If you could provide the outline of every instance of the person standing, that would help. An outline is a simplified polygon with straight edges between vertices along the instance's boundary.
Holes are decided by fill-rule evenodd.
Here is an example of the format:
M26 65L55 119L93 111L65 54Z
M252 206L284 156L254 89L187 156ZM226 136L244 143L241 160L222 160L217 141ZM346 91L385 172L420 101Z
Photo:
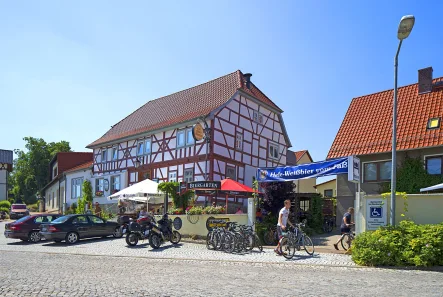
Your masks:
M352 216L354 213L354 209L353 207L349 207L347 212L344 214L341 225L341 231L342 235L339 237L338 241L334 244L334 248L339 251L338 244L343 238L344 236L344 234L349 233L351 228L350 227L354 224L351 220Z
M280 210L278 218L277 229L279 240L277 246L274 250L278 255L282 255L282 253L280 245L280 241L283 236L282 232L287 229L288 222L290 226L294 227L294 226L288 219L290 211L289 210L291 205L291 201L288 199L284 201L284 207Z

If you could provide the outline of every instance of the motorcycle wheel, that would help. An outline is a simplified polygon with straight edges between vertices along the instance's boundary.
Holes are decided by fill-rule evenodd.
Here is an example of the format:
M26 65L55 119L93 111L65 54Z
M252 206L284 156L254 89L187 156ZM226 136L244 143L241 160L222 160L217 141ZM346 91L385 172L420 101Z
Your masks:
M173 244L178 244L180 242L181 238L181 234L177 231L173 231L171 237L170 242Z
M154 249L156 249L160 248L161 244L161 240L159 236L155 233L151 233L150 235L149 242L150 246Z
M133 246L137 245L137 244L139 240L138 235L134 233L128 233L126 236L126 242L129 246Z

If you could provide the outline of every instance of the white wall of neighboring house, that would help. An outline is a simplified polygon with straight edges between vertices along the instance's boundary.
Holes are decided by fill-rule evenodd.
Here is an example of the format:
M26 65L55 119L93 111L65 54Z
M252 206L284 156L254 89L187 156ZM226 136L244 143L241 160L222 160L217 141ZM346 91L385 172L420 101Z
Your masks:
M67 172L65 173L66 179L66 198L65 202L68 208L72 203L74 203L78 204L78 198L73 197L73 181L80 178L82 180L80 188L80 192L82 195L82 185L83 181L88 180L92 183L92 171L93 170L90 169L86 170L82 170L71 172Z
M8 174L7 170L0 170L0 201L3 200L7 200L7 178Z
M46 210L49 211L53 211L62 210L64 197L65 181L63 180L61 181L56 181L50 186L45 190Z
M316 179L314 178L309 178L307 179L297 180L293 182L297 185L296 186L295 192L298 193L316 193L315 184L316 186ZM297 161L297 165L303 164L312 163L312 162L307 153L306 153Z

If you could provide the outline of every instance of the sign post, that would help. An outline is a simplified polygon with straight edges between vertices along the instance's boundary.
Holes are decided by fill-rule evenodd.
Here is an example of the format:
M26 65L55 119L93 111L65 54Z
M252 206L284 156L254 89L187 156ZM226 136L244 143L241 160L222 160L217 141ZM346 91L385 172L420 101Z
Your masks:
M357 235L361 233L362 229L362 218L363 214L361 212L361 194L360 171L360 159L354 156L348 156L348 181L357 184L357 188L356 197L354 205L354 213L355 231Z

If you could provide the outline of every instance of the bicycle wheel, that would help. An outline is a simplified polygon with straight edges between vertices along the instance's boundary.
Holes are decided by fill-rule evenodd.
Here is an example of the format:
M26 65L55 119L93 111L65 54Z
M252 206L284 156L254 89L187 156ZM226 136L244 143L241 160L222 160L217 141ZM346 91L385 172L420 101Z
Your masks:
M234 236L234 241L235 251L239 253L242 252L245 248L245 240L241 234L239 233L235 233Z
M273 245L275 244L275 240L276 236L275 237L275 232L271 230L269 230L265 232L263 237L264 241L265 244L269 246L269 245Z
M351 238L350 234L344 234L341 240L341 244L342 248L346 251L351 247L352 238Z
M215 235L212 231L207 234L206 243L207 249L215 249L216 245L214 242Z
M315 250L314 248L314 245L310 237L306 235L302 238L302 239L304 250L308 253L306 254L313 255Z
M235 247L235 239L233 235L228 233L224 234L222 242L222 248L225 252L230 253L231 253L234 251Z
M247 251L251 251L254 248L255 244L255 238L254 234L250 233L252 234L247 234L244 239L244 247Z
M254 247L257 247L261 253L263 250L263 246L260 239L257 235L258 234L255 234L254 241Z
M295 247L291 244L290 240L286 237L285 237L280 240L280 250L283 256L287 259L292 259L295 253Z

